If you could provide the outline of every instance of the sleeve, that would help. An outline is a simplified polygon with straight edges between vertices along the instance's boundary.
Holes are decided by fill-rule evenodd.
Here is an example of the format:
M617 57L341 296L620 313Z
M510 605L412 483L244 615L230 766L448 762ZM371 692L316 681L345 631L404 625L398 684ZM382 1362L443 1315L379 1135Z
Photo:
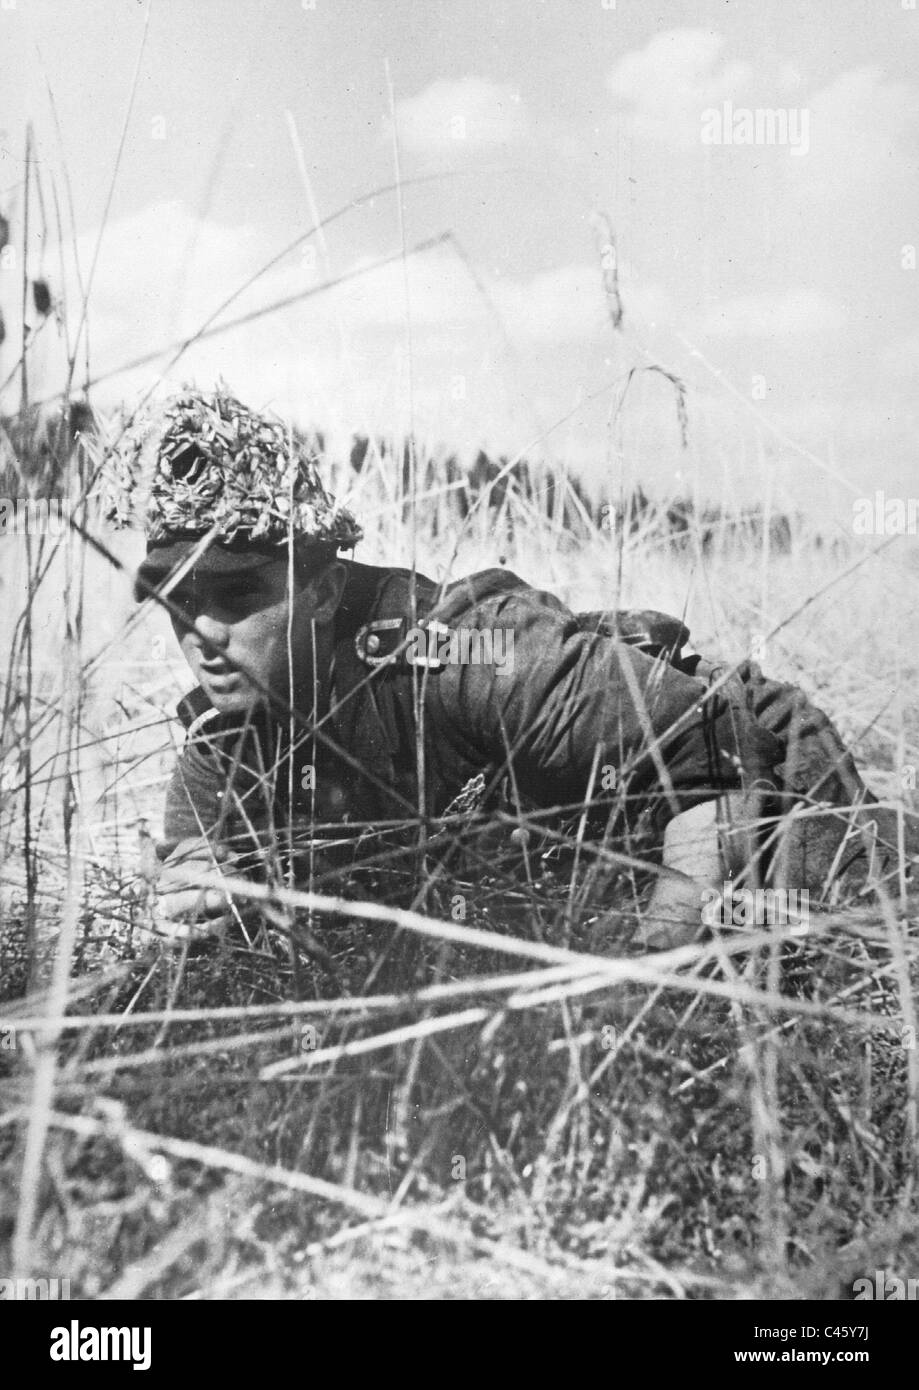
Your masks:
M595 760L626 776L630 793L672 787L677 811L766 775L783 754L780 742L758 724L744 705L719 692L709 693L706 684L611 637L585 632L574 615L550 595L531 590L486 600L470 609L453 625L493 631L493 651L503 642L504 664L447 664L440 674L439 693L443 716L499 765L511 762L521 791L545 803L569 803L584 797Z
M167 788L164 815L163 837L156 846L159 860L165 859L183 839L218 833L222 822L225 775L217 757L206 751L207 743L190 730L175 766Z

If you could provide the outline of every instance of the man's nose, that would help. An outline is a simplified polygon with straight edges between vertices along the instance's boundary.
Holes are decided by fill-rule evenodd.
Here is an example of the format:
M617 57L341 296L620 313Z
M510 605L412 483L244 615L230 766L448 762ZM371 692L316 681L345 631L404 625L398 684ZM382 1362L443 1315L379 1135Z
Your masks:
M199 635L207 648L217 650L223 650L227 647L229 640L229 627L205 613L200 613L196 621L196 627Z

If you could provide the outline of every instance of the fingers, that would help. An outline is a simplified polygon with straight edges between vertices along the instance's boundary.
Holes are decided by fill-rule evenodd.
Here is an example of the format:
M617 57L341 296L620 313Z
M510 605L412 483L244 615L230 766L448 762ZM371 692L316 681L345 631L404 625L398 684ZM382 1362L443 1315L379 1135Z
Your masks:
M227 864L232 857L225 847L202 838L192 838L179 843L162 866L156 886L156 899L152 932L158 938L177 945L219 933L233 920L230 897L224 890L201 882L219 873L218 865Z
M228 864L231 855L223 845L211 845L205 841L187 840L178 845L162 866L157 883L157 892L162 896L201 887L201 881L219 872L219 866Z
M207 918L214 917L226 912L229 900L228 895L220 889L203 889L197 887L173 889L158 893L158 910L164 917L177 918L186 916Z
M221 935L233 921L231 913L204 921L198 921L187 918L181 919L170 918L159 912L155 912L152 927L147 929L153 937L171 947L180 947L186 943L196 942Z
M639 937L648 950L665 950L692 943L699 938L704 928L702 909L705 901L702 895L705 885L681 873L673 873L657 877L652 895L645 909L639 928Z

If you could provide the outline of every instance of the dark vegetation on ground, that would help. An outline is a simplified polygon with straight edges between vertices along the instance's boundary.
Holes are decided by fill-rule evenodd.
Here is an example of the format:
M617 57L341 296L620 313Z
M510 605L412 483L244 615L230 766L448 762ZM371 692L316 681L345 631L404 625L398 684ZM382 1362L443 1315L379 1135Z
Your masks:
M910 1247L912 1148L904 1106L909 1058L899 1034L751 1010L732 1000L638 983L521 1011L506 1010L493 994L418 1006L405 991L495 975L524 963L356 920L296 916L293 929L320 939L332 969L273 929L176 955L148 948L138 931L89 906L82 917L74 984L89 988L71 1012L138 1015L169 1008L202 1010L200 1019L72 1033L60 1050L56 1112L94 1120L93 1135L51 1130L35 1267L69 1271L75 1298L126 1288L144 1297L232 1296L334 1297L344 1258L357 1289L422 1296L433 1269L445 1276L441 1296L738 1296L756 1289L767 1296L843 1297L860 1270L903 1265ZM499 861L432 889L426 910L445 921L461 893L468 925L534 936L550 943L643 959L629 943L628 917L598 929L595 903L570 922L566 865L536 862L538 881L527 883L516 855L510 885ZM899 1002L884 935L863 910L841 914L832 937L785 946L777 965L782 991L795 1000L839 1002L898 1018ZM377 1196L397 1221L339 1247L343 1227L367 1222L333 1204L168 1152L156 1162L135 1131L188 1141ZM206 1016L208 1009L354 997L363 993L403 995L402 1002L368 1020L315 1013L227 1021ZM296 1059L469 1007L484 1006L486 1020L361 1054L298 1068ZM22 1148L9 1124L2 1134L3 1242L10 1238ZM6 1111L29 1105L29 1069L20 1052L4 1054ZM18 993L12 959L21 923L4 921L2 977L7 1003ZM483 1259L473 1239L531 1253L533 1270ZM125 883L120 900L139 928L146 908L136 884ZM745 985L767 988L768 963L738 959ZM455 1227L453 1241L423 1229L432 1212ZM757 1126L750 1113L771 1097L775 1113ZM280 1061L294 1066L271 1081L262 1069ZM724 970L710 962L700 975L723 980ZM386 900L385 879L376 875L374 900Z

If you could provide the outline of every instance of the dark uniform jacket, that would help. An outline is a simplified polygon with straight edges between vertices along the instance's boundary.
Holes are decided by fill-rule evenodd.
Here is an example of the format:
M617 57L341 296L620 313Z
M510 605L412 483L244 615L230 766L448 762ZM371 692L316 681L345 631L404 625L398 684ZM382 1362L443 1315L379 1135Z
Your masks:
M374 825L439 817L461 805L464 792L476 787L480 806L503 794L512 807L576 807L586 799L652 810L658 829L672 814L725 791L754 783L843 803L867 793L830 722L794 688L765 680L751 662L719 688L719 669L681 653L689 634L679 621L653 612L575 614L551 594L534 588L505 570L488 570L443 588L417 574L414 615L425 632L502 632L504 664L439 660L431 652L449 653L442 635L438 647L414 645L411 573L350 562L344 598L336 616L331 705L315 723L299 718L291 745L289 712L244 723L211 710L200 687L180 704L187 739L168 790L161 858L182 839L204 833L230 842L248 834L279 842L289 824L344 828L357 837ZM785 765L791 747L796 766ZM419 767L418 731L424 753Z

